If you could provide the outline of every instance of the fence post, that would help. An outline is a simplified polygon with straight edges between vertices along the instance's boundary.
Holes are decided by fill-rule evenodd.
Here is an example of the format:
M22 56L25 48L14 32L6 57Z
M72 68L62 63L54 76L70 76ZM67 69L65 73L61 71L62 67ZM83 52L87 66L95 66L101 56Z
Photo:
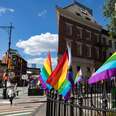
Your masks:
M57 106L56 102L57 98L57 93L58 92L54 91L54 106L53 110L54 112L54 116L57 116Z
M107 97L106 88L106 82L104 80L103 87L103 95L102 102L103 100L102 105L102 107L104 111L103 112L103 116L106 116L106 111L105 111L107 107L107 100L106 95Z
M106 110L107 106L107 99L105 98L103 98L103 105L102 103L103 107L103 110ZM106 116L106 111L103 111L103 116Z
M47 98L46 111L46 116L50 116L50 103L49 94L47 94Z
M71 98L71 99L70 112L70 116L74 116L74 97Z
M66 116L66 100L64 100L64 116Z
M81 107L82 107L83 101L83 99L80 95L78 99L79 101L79 107L80 105L79 110L79 116L83 116L83 111Z
M60 95L59 94L59 99L58 104L59 102L58 111L58 116L60 116L60 112L61 110L60 111L61 107L60 105L61 105L60 101L62 100L62 96Z

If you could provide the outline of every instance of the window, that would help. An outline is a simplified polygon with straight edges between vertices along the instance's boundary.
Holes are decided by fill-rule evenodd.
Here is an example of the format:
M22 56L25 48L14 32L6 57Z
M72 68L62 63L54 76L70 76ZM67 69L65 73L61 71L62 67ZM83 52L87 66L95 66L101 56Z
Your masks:
M87 40L91 40L91 32L88 30L86 30L86 38Z
M109 46L112 47L112 40L109 40Z
M76 33L77 39L82 39L82 28L80 27L76 27Z
M106 43L106 38L103 37L101 40L101 43L105 45Z
M92 20L88 17L84 17L88 20L90 21Z
M95 34L95 38L97 43L99 43L99 34Z
M72 24L68 23L65 23L66 27L65 25L66 34L68 35L72 35Z
M99 58L99 48L97 47L95 47L96 51L96 56L98 60Z
M77 55L80 56L82 55L82 43L78 42L76 42L77 46Z
M77 12L76 13L77 16L81 16L81 14Z
M114 47L116 51L116 42L114 42Z
M87 57L91 57L91 46L90 45L86 45L86 53Z

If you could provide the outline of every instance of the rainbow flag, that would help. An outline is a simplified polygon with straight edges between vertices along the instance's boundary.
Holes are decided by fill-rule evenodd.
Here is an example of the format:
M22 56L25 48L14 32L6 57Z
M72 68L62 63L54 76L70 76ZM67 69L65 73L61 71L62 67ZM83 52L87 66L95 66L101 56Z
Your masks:
M77 66L77 72L76 76L74 80L74 84L79 83L82 79L82 72L80 66Z
M105 63L93 74L92 75L89 79L88 82L90 84L96 83L102 80L105 80L112 77L112 76L116 76L116 52L108 59L107 59Z
M49 91L52 87L48 84L46 82L48 78L52 71L52 67L51 58L50 52L49 51L48 56L45 60L42 68L41 71L40 75L41 75L39 78L42 85L43 85L43 89L49 89Z
M51 85L55 90L58 90L61 86L65 80L67 75L68 67L68 55L66 51L61 58L60 57L59 62L54 70L49 77L47 81L47 83Z
M61 87L58 89L58 93L62 95L64 98L66 96L69 91L70 91L72 86L70 82L69 80L68 82L67 78L63 83Z

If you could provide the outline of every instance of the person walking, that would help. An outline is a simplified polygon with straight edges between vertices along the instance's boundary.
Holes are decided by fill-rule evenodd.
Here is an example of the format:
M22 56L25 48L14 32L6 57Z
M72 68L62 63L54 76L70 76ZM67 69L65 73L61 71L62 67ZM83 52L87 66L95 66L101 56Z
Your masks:
M12 88L11 87L8 91L8 96L10 103L11 107L13 103L14 93L14 92Z

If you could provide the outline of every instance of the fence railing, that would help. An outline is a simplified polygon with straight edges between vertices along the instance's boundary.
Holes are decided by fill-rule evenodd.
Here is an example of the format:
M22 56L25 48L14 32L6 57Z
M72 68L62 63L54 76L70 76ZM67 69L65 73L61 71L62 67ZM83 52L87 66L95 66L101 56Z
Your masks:
M64 100L61 95L58 94L57 91L52 90L47 96L46 114L46 116L116 116L116 86L114 82L110 80L109 80L105 82L101 82L97 84L91 85L89 85L85 82L82 83L78 86L77 84L75 88L72 89L72 91L73 91L69 100L67 101Z

